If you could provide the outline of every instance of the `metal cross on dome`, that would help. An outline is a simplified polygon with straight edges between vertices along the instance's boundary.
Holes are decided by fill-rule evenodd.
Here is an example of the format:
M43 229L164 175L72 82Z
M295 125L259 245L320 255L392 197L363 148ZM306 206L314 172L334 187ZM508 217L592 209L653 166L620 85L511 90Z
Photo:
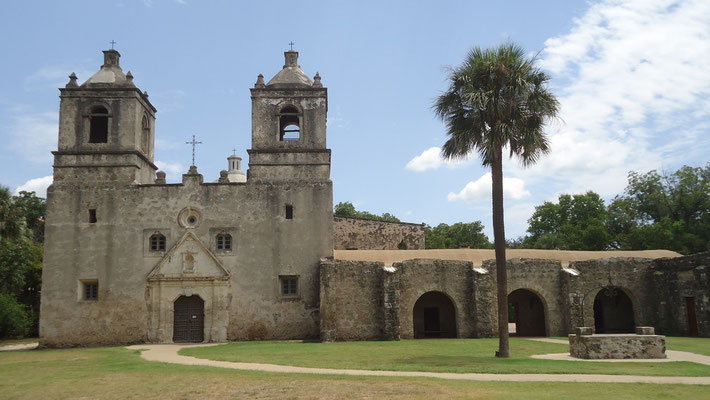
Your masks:
M293 51L293 45L295 44L292 40L289 44L290 46L290 50Z
M199 142L195 140L196 136L194 135L192 135L192 141L188 142L185 142L185 144L191 144L192 146L192 163L191 165L195 166L195 146L198 144L202 144L202 142Z
M111 43L111 48L112 50L114 49L114 45L117 43L113 40L109 43Z

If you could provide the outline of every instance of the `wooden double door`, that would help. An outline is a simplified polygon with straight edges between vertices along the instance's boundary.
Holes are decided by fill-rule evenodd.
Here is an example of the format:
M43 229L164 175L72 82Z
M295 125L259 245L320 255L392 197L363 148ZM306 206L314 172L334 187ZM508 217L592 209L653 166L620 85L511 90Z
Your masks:
M182 296L177 299L174 304L174 319L173 342L202 342L204 339L204 301L196 294L191 296Z

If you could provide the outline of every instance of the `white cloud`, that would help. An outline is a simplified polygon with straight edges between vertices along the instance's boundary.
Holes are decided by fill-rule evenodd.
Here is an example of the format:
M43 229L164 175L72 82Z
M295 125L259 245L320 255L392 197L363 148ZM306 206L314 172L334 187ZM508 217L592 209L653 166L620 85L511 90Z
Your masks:
M568 192L596 191L605 196L617 195L626 185L626 175L631 170L643 172L668 166L676 168L683 164L705 164L710 146L710 139L703 128L710 124L710 75L706 72L710 61L710 2L694 0L679 1L661 0L608 0L592 5L583 17L576 19L570 33L547 40L540 62L553 76L552 88L560 100L560 115L564 123L558 128L549 130L553 152L529 170L513 169L514 175L524 178L528 185L556 183L554 190Z
M451 160L442 158L440 147L431 147L409 161L405 167L406 169L419 172L431 169L437 169L443 165L444 165L450 168L455 168L463 165L469 162L470 158Z
M27 159L34 162L43 163L48 163L52 161L52 156L51 151L56 149L58 133L58 113L54 112L25 112L25 110L17 109L11 119L9 130L11 137L10 147Z
M36 196L43 198L47 198L46 197L47 188L52 184L53 180L53 176L49 175L44 177L31 179L16 188L14 192L17 194L22 191L31 192L35 192Z
M491 188L492 182L491 173L486 173L475 181L471 181L458 193L449 193L447 197L448 201L452 202L457 201L462 201L469 203L491 200ZM523 180L518 178L508 178L504 177L503 182L504 198L516 200L530 196L530 192L525 189L525 184Z
M156 160L155 165L162 171L166 172L166 179L170 180L175 177L181 177L182 173L187 173L187 168L180 163L163 162L163 161Z

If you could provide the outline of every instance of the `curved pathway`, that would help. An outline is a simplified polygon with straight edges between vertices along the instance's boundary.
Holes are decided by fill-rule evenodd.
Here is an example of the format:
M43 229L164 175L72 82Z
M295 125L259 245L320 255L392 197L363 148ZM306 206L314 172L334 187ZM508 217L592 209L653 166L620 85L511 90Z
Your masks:
M182 345L173 344L141 345L127 346L128 349L141 350L141 357L148 361L190 365L208 366L242 370L283 373L367 376L416 377L434 378L456 380L483 381L538 382L587 382L628 383L683 384L695 384L710 385L710 377L679 377L657 376L610 375L578 374L496 374L474 373L440 373L434 372L334 369L287 366L282 365L255 363L232 362L203 359L177 354L180 349L187 347L213 346L217 344Z

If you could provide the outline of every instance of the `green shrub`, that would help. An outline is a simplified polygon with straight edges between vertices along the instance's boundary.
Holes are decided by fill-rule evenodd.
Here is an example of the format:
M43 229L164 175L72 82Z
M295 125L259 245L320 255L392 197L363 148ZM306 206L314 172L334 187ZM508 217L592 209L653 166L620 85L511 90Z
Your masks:
M32 325L32 318L27 312L22 304L18 303L13 296L5 294L0 294L0 338L13 338L25 336L29 331Z

